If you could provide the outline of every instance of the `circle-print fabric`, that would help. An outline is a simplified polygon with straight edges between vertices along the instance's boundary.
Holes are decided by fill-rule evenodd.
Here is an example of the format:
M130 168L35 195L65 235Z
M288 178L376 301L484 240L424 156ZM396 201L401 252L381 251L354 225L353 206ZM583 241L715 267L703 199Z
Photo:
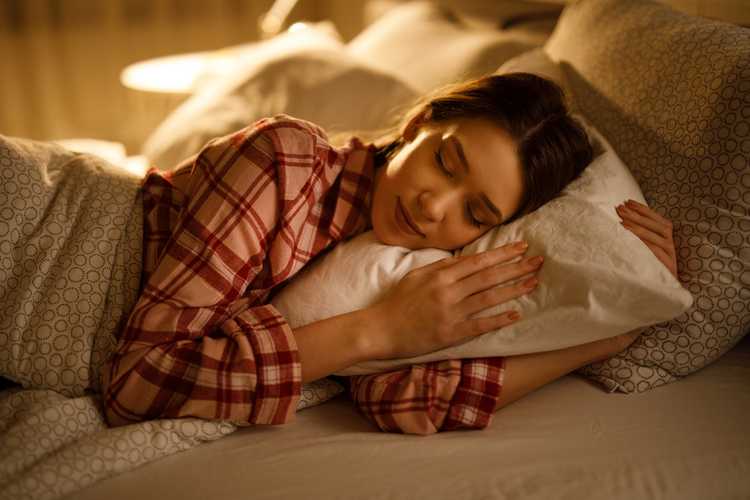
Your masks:
M134 303L140 280L143 213L139 187L141 180L95 156L78 154L53 144L0 136L0 298L0 375L19 383L26 389L51 389L67 396L82 396L87 389L98 391L99 370L114 346L115 333Z
M575 101L585 115L607 136L638 182L650 206L673 221L680 280L695 298L693 307L673 321L652 326L625 351L607 361L585 367L579 372L605 385L609 389L628 393L642 392L688 375L716 360L740 341L750 327L750 140L750 30L683 14L655 2L643 0L584 0L567 8L545 50L561 64ZM586 33L587 44L580 43L580 33Z

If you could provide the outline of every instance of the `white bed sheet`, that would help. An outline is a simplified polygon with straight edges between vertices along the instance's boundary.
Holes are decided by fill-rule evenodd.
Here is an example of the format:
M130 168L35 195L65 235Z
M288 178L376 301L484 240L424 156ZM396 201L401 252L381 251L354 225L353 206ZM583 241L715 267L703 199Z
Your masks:
M638 395L608 394L579 375L568 375L501 410L487 430L440 433L426 437L379 433L343 396L297 414L295 421L285 426L246 428L222 439L164 459L97 484L74 495L79 500L148 498L189 500L196 499L388 499L403 498L458 499L479 498L532 499L750 499L750 336L741 343L712 365L680 381Z

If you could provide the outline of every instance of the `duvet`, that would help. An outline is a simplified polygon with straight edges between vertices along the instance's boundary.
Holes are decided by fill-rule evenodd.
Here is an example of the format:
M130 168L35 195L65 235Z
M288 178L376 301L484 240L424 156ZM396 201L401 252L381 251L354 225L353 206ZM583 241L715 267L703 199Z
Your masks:
M234 424L189 418L156 420L112 429L108 428L101 412L99 371L116 344L115 336L136 299L140 287L143 217L139 178L95 156L76 153L53 144L0 136L0 273L0 375L21 385L0 393L0 498L58 498L105 478L234 432ZM328 398L344 389L327 379L304 385L298 410Z

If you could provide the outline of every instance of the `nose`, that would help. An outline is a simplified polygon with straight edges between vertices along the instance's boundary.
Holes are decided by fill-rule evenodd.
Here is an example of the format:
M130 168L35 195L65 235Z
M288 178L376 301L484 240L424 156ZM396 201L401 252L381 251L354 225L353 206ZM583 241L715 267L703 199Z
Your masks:
M419 207L424 218L431 222L438 222L442 221L447 213L455 195L451 190L431 191L425 189L418 197Z

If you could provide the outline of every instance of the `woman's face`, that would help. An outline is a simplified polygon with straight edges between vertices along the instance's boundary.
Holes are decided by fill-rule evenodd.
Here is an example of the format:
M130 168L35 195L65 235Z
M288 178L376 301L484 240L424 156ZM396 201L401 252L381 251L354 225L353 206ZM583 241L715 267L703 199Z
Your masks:
M453 250L464 246L513 215L520 205L523 187L522 172L514 141L502 128L488 121L477 119L466 119L443 123L422 125L410 124L404 133L405 144L389 163L378 170L376 174L371 216L373 231L381 243L413 249L430 248Z

